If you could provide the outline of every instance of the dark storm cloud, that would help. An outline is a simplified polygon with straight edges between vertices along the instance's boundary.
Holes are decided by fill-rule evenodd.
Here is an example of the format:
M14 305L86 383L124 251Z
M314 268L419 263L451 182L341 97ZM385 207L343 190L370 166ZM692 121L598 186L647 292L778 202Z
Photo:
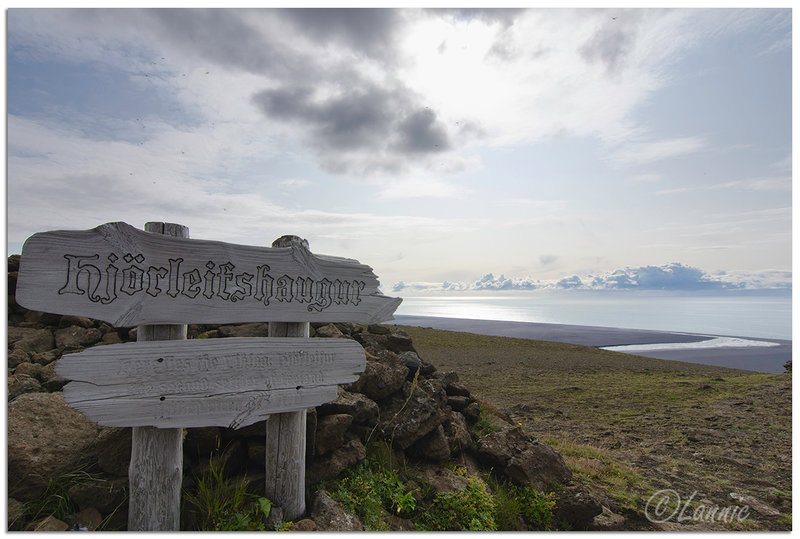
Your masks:
M523 8L441 8L427 10L438 15L444 14L448 14L458 19L469 20L480 20L487 23L493 23L498 22L507 27L513 25L516 18L526 10Z
M360 8L345 8L341 9L329 8L321 9L302 8L298 9L279 9L280 16L288 21L297 31L314 37L321 42L336 41L368 56L379 56L392 55L391 44L402 19L402 11L394 9Z
M438 123L434 112L429 107L415 112L399 123L398 130L400 138L398 150L416 153L430 153L448 150L450 145L447 134L442 125Z
M286 87L262 91L253 97L254 102L265 115L303 128L322 165L331 172L397 171L409 153L417 156L444 151L451 146L447 133L433 111L416 104L413 94L402 85L383 87L360 79L352 74L346 91L323 99L317 98L312 87ZM351 167L347 157L340 152L349 152L353 158Z

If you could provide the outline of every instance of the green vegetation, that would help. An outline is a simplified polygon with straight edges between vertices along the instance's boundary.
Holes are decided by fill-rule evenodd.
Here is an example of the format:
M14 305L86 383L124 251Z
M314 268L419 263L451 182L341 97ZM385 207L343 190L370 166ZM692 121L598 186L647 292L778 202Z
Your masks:
M412 521L416 530L445 531L484 531L525 529L534 530L554 530L552 511L555 505L553 493L543 494L530 487L520 487L490 476L468 475L463 468L456 467L454 472L467 478L467 488L454 492L437 492L425 481L423 472L415 466L391 467L387 457L388 443L381 441L370 443L367 460L335 481L321 483L319 487L327 490L333 499L341 503L344 508L358 515L367 530L372 531L390 530L392 516Z
M194 529L204 531L264 531L266 526L265 522L271 510L271 502L265 498L247 493L247 481L243 478L236 482L225 478L222 467L217 468L210 458L208 470L198 477L194 490L183 490L184 516L188 511L194 518Z

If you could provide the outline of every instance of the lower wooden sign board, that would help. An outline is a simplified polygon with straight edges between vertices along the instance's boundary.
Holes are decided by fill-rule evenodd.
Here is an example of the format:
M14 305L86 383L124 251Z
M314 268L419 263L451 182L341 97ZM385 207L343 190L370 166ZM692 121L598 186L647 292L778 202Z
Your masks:
M162 428L217 426L239 428L265 419L267 415L301 410L335 400L337 395L337 385L355 381L366 366L365 352L358 342L344 339L295 338L226 338L222 339L137 342L94 347L79 353L62 356L57 365L55 373L71 381L62 390L67 404L100 425L117 427L152 426Z

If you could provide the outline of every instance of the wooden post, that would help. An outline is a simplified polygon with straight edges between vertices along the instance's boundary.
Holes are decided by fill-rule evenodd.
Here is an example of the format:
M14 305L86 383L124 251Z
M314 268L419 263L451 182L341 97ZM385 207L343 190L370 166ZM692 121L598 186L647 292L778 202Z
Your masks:
M128 531L180 531L180 500L183 465L183 428L132 427L132 450L129 471L129 504ZM167 325L140 325L137 329L137 341L179 340L187 338L187 324L171 324ZM144 231L184 238L189 238L188 227L171 223L147 222Z
M266 433L265 494L268 499L282 508L284 520L294 520L305 513L306 410L269 415L266 421ZM310 333L310 324L306 322L299 323L287 322L269 322L269 337L299 337L308 338ZM290 247L292 243L299 244L308 250L308 242L296 236L283 236L273 242L272 247Z

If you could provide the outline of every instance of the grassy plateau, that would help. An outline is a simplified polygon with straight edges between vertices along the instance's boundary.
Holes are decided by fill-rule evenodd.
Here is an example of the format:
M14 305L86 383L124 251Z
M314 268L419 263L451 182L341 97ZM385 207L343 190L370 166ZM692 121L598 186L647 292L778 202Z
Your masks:
M756 372L649 358L576 345L401 326L411 336L419 355L442 371L457 371L461 380L487 408L493 408L561 452L574 474L613 512L641 522L643 529L686 530L791 530L791 449L791 374L760 374ZM652 523L644 517L648 514L664 522Z

